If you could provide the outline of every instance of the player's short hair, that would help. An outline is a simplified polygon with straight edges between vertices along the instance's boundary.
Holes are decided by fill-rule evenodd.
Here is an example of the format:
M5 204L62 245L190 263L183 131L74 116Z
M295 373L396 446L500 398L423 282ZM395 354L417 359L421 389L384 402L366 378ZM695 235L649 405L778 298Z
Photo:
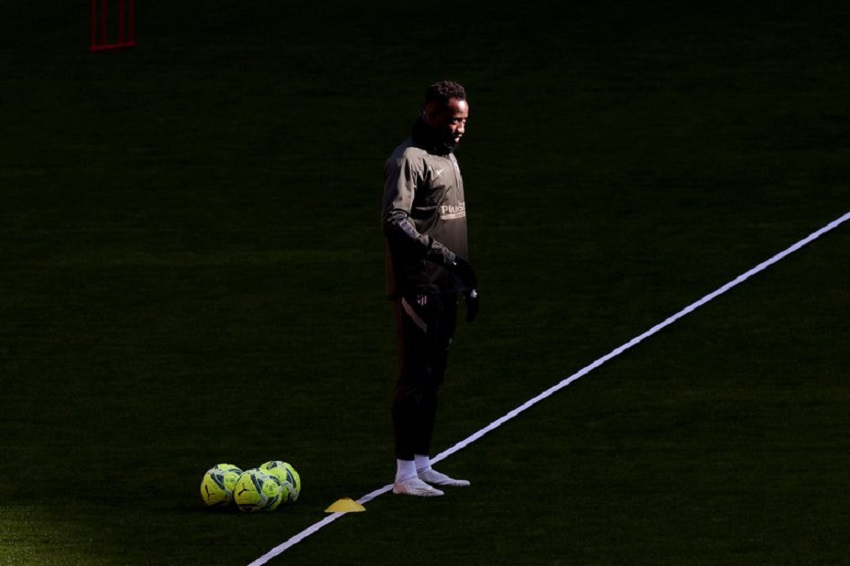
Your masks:
M453 81L440 81L429 86L425 95L425 103L436 102L442 105L448 105L449 100L453 98L462 100L466 100L466 93L463 86Z

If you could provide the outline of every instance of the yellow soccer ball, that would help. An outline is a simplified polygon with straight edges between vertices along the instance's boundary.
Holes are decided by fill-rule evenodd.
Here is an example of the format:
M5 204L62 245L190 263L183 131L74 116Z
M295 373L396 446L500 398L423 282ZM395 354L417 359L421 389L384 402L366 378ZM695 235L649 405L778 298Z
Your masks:
M200 487L201 497L207 507L224 507L231 503L233 499L233 489L238 479L242 472L240 468L231 464L222 463L210 468L204 475Z
M283 504L289 504L293 503L298 499L301 489L301 479L299 474L291 464L287 462L279 460L274 460L262 464L259 469L265 473L277 477L288 493L283 499Z
M245 512L272 511L281 503L281 496L286 496L283 491L281 482L274 476L262 472L256 468L252 468L243 472L239 477L233 489L233 499L240 510Z

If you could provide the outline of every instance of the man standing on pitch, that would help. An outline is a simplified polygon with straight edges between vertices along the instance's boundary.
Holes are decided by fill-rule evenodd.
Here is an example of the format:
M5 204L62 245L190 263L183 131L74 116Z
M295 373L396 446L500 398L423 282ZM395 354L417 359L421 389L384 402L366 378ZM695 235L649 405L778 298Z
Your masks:
M411 137L398 146L386 162L382 222L387 245L387 278L389 295L394 299L399 353L399 374L392 405L392 417L397 468L393 493L420 496L438 496L444 493L433 486L467 486L469 481L454 479L433 469L430 462L430 447L437 407L438 391L445 374L449 349L455 332L460 294L465 297L467 321L472 322L478 311L477 279L468 261L466 209L462 178L453 152L464 134L469 111L464 88L455 82L441 81L427 88L422 114L413 127Z

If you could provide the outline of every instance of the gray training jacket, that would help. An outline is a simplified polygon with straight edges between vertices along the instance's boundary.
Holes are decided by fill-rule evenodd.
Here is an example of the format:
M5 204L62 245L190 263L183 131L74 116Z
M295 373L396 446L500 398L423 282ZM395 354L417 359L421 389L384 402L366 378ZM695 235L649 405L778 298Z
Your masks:
M407 295L447 293L459 293L468 291L459 278L442 267L453 262L456 255L468 260L466 209L462 177L455 156L450 152L444 155L427 151L410 138L396 148L385 164L385 181L383 199L383 231L387 244L387 291L392 298Z

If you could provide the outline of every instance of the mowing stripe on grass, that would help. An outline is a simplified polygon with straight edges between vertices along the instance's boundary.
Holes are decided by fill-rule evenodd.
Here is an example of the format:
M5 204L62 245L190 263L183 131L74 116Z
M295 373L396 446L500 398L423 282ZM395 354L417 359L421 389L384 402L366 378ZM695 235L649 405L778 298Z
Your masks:
M844 215L734 279L636 337L551 387L482 429L432 458L433 463L439 462L471 444L493 430L504 424L539 402L545 399L617 356L741 283L791 254L850 219L850 211ZM260 566L339 518L346 513L333 513L270 551L254 561L248 566ZM390 491L392 487L391 483L363 496L357 501L362 505Z

